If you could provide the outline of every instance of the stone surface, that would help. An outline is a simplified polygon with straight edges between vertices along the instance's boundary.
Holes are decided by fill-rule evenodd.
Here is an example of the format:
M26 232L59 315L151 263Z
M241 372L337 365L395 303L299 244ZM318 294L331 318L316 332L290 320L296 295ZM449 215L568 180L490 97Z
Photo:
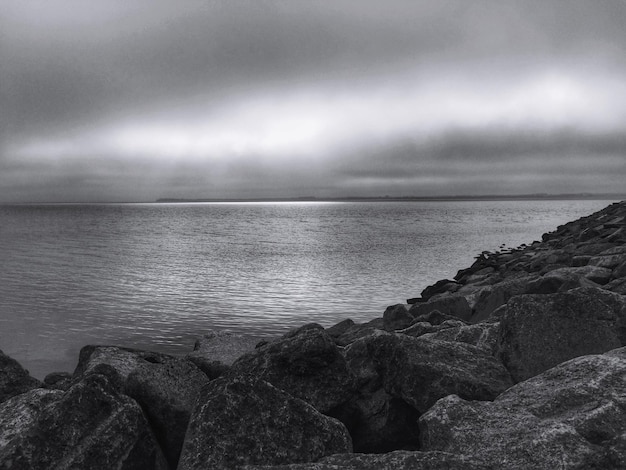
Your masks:
M458 326L444 329L434 332L425 334L422 338L447 341L453 341L465 343L478 347L493 355L496 351L499 334L500 326L499 322L484 322L479 324Z
M438 310L432 310L425 314L422 314L414 318L413 323L422 322L427 322L433 325L439 325L446 321L451 320L459 321L459 318L452 315L447 314L443 313Z
M234 363L229 373L231 377L239 375L251 375L267 381L284 391L311 404L321 413L331 413L333 409L347 400L354 391L354 380L346 365L346 361L332 339L320 325L310 324L289 333L279 339L258 348L252 353L243 356Z
M150 421L156 437L162 448L171 468L176 468L191 414L201 388L209 382L209 378L192 363L184 359L179 359L164 364L150 363L136 369L130 373L126 381L125 392L139 403Z
M0 351L0 403L14 396L42 386L42 383L29 375L28 371L23 368L17 361Z
M626 339L626 302L622 296L598 288L581 288L561 293L546 295L524 295L513 298L507 305L505 313L502 317L497 349L497 355L509 370L515 381L521 381L540 373L560 363L577 356L604 352L621 346Z
M322 415L311 406L301 400L295 398L264 381L246 376L232 379L222 378L215 380L205 387L194 411L188 429L178 469L182 470L203 469L232 469L245 464L266 465L315 461L327 455L352 451L350 437L344 425L332 418Z
M387 307L383 315L383 324L384 330L388 331L401 330L410 326L414 318L403 304L399 304Z
M68 372L54 372L49 374L44 377L43 384L46 388L66 391L72 384L72 374Z
M240 470L338 470L342 469L349 470L485 470L498 468L486 464L477 459L459 455L436 451L430 452L395 451L385 454L339 454L326 457L315 463L308 463L273 466L245 466Z
M579 357L559 365L535 377L510 388L491 403L465 401L454 395L444 398L420 418L421 441L424 449L468 454L507 468L573 468L622 469L626 457L623 446L626 426L626 347L601 355L594 355Z
M529 282L537 278L537 275L530 275L508 279L496 285L485 287L474 295L474 301L470 302L473 312L470 321L476 323L489 319L491 314L499 307L505 304L514 296L522 294L526 292Z
M374 388L378 382L391 396L402 399L420 413L424 412L440 398L455 393L470 399L492 400L512 384L511 378L501 363L481 349L462 343L410 337L405 335L387 333L374 335L358 340L346 349L346 358L350 368L357 378L360 388L367 387Z
M140 408L132 399L120 394L104 375L91 373L66 391L38 389L16 396L0 405L0 469L22 470L71 469L153 469L166 470L168 467Z
M409 311L413 317L420 317L436 310L440 312L466 321L470 319L472 311L465 297L460 295L449 295L451 296L441 297L427 302L414 304Z

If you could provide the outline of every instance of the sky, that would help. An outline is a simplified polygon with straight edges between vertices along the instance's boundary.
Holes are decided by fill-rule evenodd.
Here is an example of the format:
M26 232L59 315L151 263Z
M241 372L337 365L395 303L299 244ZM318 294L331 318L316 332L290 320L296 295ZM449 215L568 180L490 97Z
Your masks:
M269 198L274 197L419 196L551 193L626 193L626 0L207 0L0 0L0 202L66 202L151 201L161 198Z

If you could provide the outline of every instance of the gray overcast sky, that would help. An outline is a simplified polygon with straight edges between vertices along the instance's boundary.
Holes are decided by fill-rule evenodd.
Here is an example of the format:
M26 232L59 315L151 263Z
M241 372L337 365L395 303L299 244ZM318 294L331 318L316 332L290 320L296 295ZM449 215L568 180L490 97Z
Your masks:
M475 0L345 1L285 0L177 1L145 0L0 0L0 202L153 200L160 197L281 197L298 196L499 194L626 191L626 0Z

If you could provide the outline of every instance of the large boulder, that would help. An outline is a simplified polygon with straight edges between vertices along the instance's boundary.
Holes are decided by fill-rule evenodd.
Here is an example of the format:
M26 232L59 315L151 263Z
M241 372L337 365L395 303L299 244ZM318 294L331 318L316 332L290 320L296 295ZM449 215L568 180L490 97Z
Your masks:
M0 349L0 403L14 396L42 386L40 381L30 376L28 371L23 368L16 360L5 354Z
M119 393L104 375L93 373L88 375L65 392L59 390L37 389L12 398L0 405L0 468L16 470L77 469L153 469L166 470L168 466L141 410L135 401Z
M496 351L500 327L500 322L483 322L471 325L463 325L442 329L438 331L425 334L422 338L429 339L460 342L472 345L482 349L493 355Z
M287 394L265 381L247 376L240 376L232 379L224 377L211 382L204 389L191 418L179 464L178 470L233 469L245 464L268 465L315 461L327 455L352 451L350 436L343 424L336 420L321 414L308 404Z
M545 295L521 295L510 300L501 319L497 355L509 370L516 381L521 381L538 374L560 363L577 356L600 353L619 347L626 342L626 300L620 295L597 288L579 288L567 292Z
M383 315L383 324L386 331L400 330L410 326L414 318L403 304L396 304L398 305L388 306Z
M491 400L512 385L511 377L501 363L481 349L468 344L412 337L400 334L381 333L358 340L347 348L345 353L348 364L359 382L360 388L366 387L375 388L378 383L392 396L402 399L420 413L424 412L440 398L453 393L458 394L469 399Z
M163 364L155 363L148 363L130 373L126 381L125 392L139 403L149 419L158 440L172 469L176 467L191 414L201 388L209 382L209 378L190 361L182 359Z
M343 469L348 470L495 470L495 467L482 462L478 459L461 455L435 451L429 452L396 451L383 454L364 454L360 453L332 455L324 458L315 463L307 463L272 466L243 466L241 470L337 470Z
M626 431L626 354L624 348L606 354L577 357L509 389L491 403L465 401L454 395L444 398L420 418L421 441L424 450L438 450L475 456L507 468L534 468L538 469L569 468L623 469L626 462L624 450Z
M492 313L501 306L507 303L514 296L526 293L529 282L538 278L538 275L524 275L507 279L495 285L484 287L469 296L471 301L469 302L472 307L472 315L470 319L471 323L477 323L489 319Z
M346 362L332 338L318 324L309 324L287 334L278 340L268 343L241 357L232 366L228 376L250 375L267 381L290 394L311 404L320 412L327 414L347 400L354 391L353 377L347 367Z
M232 332L215 330L207 333L196 340L193 351L185 357L190 360L211 378L216 378L226 372L236 359L245 354L253 351L262 338L257 336L237 334Z
M552 270L540 278L529 283L526 293L532 293L543 294L561 292L581 287L598 287L609 282L612 273L609 269L592 266L583 266L581 267L569 267Z

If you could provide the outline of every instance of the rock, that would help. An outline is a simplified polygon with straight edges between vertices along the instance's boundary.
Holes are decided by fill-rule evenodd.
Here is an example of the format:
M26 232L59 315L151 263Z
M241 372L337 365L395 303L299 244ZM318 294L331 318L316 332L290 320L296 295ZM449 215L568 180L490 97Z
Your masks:
M215 330L208 333L196 340L193 352L189 353L186 357L204 372L209 378L214 379L226 373L235 360L245 354L253 351L262 338L255 336L237 334L226 331L219 331Z
M443 313L457 318L463 320L469 320L472 314L472 311L465 297L460 295L452 295L425 302L427 303L414 304L409 311L413 317L420 317L436 310Z
M619 278L621 279L616 279L612 281L603 287L606 290L614 292L618 294L625 295L626 295L626 278Z
M0 405L0 468L16 470L59 469L155 469L164 470L168 468L140 407L131 399L118 393L105 376L91 373L66 391L38 389L14 397Z
M350 437L343 424L318 412L311 406L301 400L295 398L264 381L247 376L242 376L231 379L223 378L215 380L205 387L192 415L180 460L178 470L207 469L232 469L245 464L266 465L315 461L327 455L352 451Z
M541 294L545 294L565 291L580 287L599 287L599 285L605 284L611 279L611 270L604 268L600 268L593 266L585 266L581 267L571 267L555 269L547 273L543 276L529 283L525 293Z
M539 469L574 468L622 469L626 455L622 450L626 433L626 354L623 349L603 355L594 355L575 358L511 388L490 403L468 402L454 396L445 397L420 418L421 439L423 448L471 455L508 468L535 468Z
M597 256L592 257L589 261L589 265L595 266L603 268L613 269L621 264L626 262L626 253L614 253L617 251L614 249L604 251Z
M537 275L525 275L520 277L510 278L498 284L491 286L482 288L475 297L472 308L472 315L470 319L470 323L477 323L488 319L493 311L505 304L514 296L522 294L526 292L529 282L538 277Z
M440 398L453 393L459 394L469 399L492 400L513 384L509 374L499 361L482 350L468 344L411 337L400 334L376 334L359 340L347 347L345 352L349 367L357 378L360 388L367 387L374 388L378 383L392 396L402 399L420 413L424 412Z
M443 293L458 288L459 283L455 281L447 279L442 280L438 281L433 285L426 287L421 293L421 299L427 300L434 295ZM406 303L412 303L411 301Z
M495 470L495 467L486 464L474 458L442 452L421 452L396 451L384 454L337 454L323 458L315 463L308 463L272 466L245 466L240 470L337 470L341 469L348 470L459 470Z
M409 336L416 337L421 336L425 334L434 332L439 330L442 328L439 325L435 326L428 322L420 322L415 323L406 329L397 331L399 333Z
M149 364L165 364L169 362L176 362L178 358L165 354L135 349L112 346L101 346L89 345L83 347L80 352L77 366L73 374L73 380L78 380L83 376L88 374L98 366L102 364L110 366L118 375L123 388L130 373Z
M346 362L332 338L318 324L310 324L289 333L279 339L258 348L253 352L243 356L234 363L229 373L230 376L251 375L267 381L284 391L311 404L321 413L330 413L333 409L347 400L354 391L354 380L347 367Z
M497 354L511 373L515 381L521 381L538 374L560 363L577 356L604 352L621 346L626 340L626 302L622 296L598 288L581 288L561 293L544 295L521 295L510 300L501 319L500 335L498 341Z
M434 332L425 334L422 338L447 341L453 341L465 343L475 346L484 350L492 355L495 354L499 333L500 326L499 322L494 322L488 323L484 322L479 324L458 326L444 329Z
M23 368L17 361L0 351L0 403L12 397L42 386L41 382L30 376L28 371Z
M396 304L398 305L388 306L383 315L383 324L384 330L388 331L401 330L410 326L414 318L403 304Z
M508 470L537 469L537 470L602 468L594 446L578 435L573 428L562 423L543 420L524 410L513 411L498 403L465 401L454 394L440 400L426 413L419 418L422 449L428 451L438 450L455 454L469 455L483 460L497 468L504 468Z
M413 323L423 322L427 322L433 325L439 325L448 320L458 320L458 317L440 312L439 310L432 310L425 314L422 314L415 318L414 317Z
M334 339L335 343L339 346L343 347L348 345L360 338L367 336L376 332L382 330L382 326L380 329L369 326L366 324L355 324L339 336Z
M326 328L326 332L331 338L336 339L345 333L351 328L355 326L354 321L350 319L346 319L328 328Z
M150 421L156 437L161 446L171 468L176 468L191 414L201 388L209 382L209 378L191 362L184 359L162 364L153 364L149 363L136 369L130 373L126 381L125 392L139 403Z
M66 391L72 384L72 374L67 372L54 372L49 374L44 377L43 383L44 387L49 389Z

